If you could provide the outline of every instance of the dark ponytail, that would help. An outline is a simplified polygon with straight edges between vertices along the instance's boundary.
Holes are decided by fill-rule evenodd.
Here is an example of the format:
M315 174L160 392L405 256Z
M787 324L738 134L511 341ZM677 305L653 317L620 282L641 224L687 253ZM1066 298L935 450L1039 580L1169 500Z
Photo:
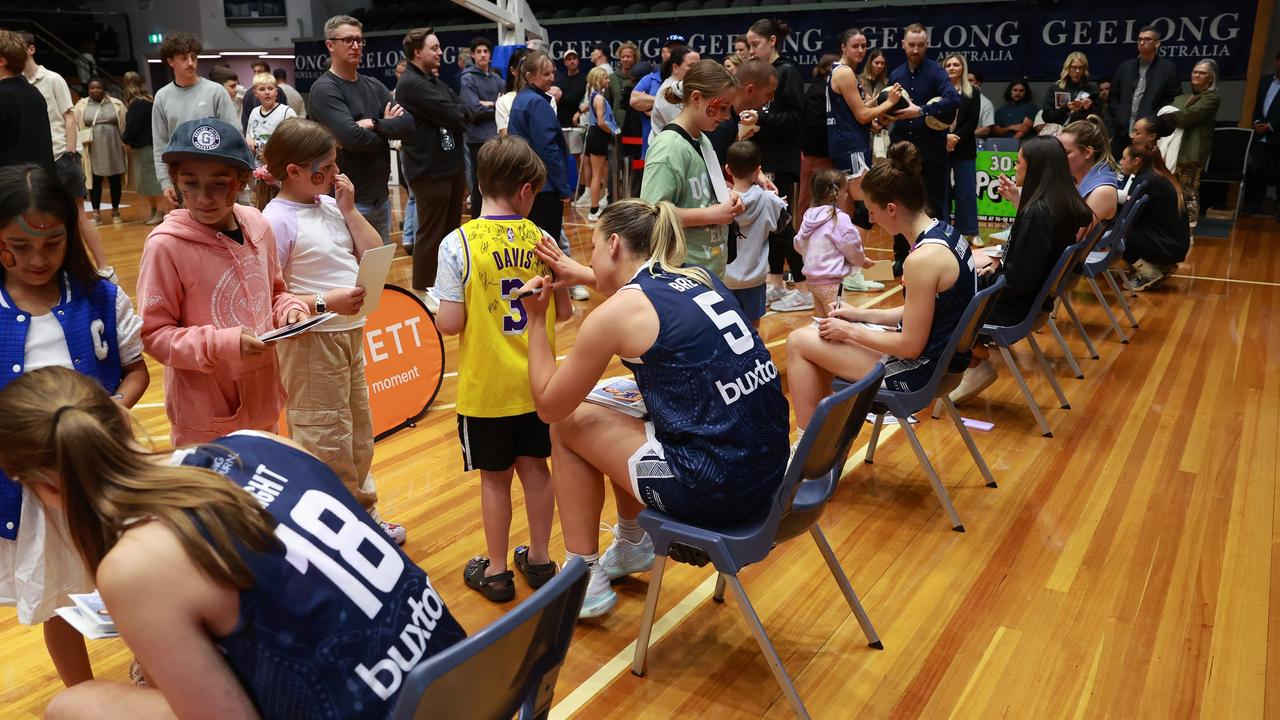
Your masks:
M922 213L926 204L925 188L922 179L922 163L918 151L913 144L907 141L899 141L889 147L886 162L876 163L867 173L862 182L862 192L867 199L882 207L891 202L911 212Z

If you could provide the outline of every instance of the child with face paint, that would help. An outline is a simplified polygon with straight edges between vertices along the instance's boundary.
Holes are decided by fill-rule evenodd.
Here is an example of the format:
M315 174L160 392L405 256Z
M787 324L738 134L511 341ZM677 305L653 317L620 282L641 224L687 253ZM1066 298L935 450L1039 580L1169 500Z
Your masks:
M139 334L141 323L124 291L97 275L80 237L76 203L52 175L32 164L0 168L0 356L0 389L24 374L43 367L58 366L76 370L98 381L123 409L136 403L150 383ZM60 519L45 515L40 503L0 472L0 604L16 606L21 624L43 623L46 644L61 679L69 686L93 678L83 638L53 611L72 604L67 594L89 592L95 586Z
M336 163L337 143L331 132L318 122L290 117L277 125L263 156L267 176L263 180L279 187L279 192L262 211L271 226L284 279L289 291L316 313L331 311L342 315L308 333L279 343L282 379L288 396L286 408L290 437L326 461L360 503L395 541L402 544L406 533L401 526L382 521L376 510L377 492L369 472L373 457L373 432L362 350L364 319L356 317L365 301L365 290L355 285L362 254L383 244L377 231L356 209L353 185Z
M142 339L147 352L165 365L166 411L171 424L170 438L175 446L205 442L241 429L274 431L285 400L275 349L257 339L260 334L307 317L307 306L287 292L278 260L275 240L269 224L258 210L234 202L249 179L255 163L239 129L213 117L181 123L161 155L185 208L172 212L150 233L142 255L137 291L143 320Z

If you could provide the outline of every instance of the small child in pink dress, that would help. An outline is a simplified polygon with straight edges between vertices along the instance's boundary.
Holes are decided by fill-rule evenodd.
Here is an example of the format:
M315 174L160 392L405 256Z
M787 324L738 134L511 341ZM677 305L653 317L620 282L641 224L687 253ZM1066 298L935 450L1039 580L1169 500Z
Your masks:
M826 317L838 297L842 280L852 269L873 266L875 261L866 260L859 232L850 217L852 201L847 192L848 179L842 172L830 169L816 171L812 179L812 191L813 205L805 212L801 226L794 239L795 248L804 258L803 270L809 289L813 293L815 316Z

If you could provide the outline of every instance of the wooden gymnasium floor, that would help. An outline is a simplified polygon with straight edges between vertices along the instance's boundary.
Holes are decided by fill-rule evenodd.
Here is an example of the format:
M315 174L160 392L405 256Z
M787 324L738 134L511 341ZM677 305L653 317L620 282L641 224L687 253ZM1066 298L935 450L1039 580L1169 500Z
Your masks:
M902 435L889 432L873 466L855 459L822 524L884 642L883 652L869 649L814 545L801 537L743 574L744 583L812 715L819 718L1090 718L1280 718L1280 615L1268 612L1280 602L1280 499L1276 491L1280 403L1280 225L1257 218L1241 220L1228 239L1199 238L1180 276L1132 301L1142 326L1127 347L1110 335L1099 342L1102 360L1085 360L1079 339L1068 333L1088 379L1074 380L1048 337L1042 342L1071 401L1071 411L1058 409L1042 376L1026 373L1056 432L1042 439L1008 372L963 415L995 422L994 431L974 434L1001 487L987 489L950 423L922 419L918 430L969 531L953 533ZM647 574L616 583L621 601L608 617L581 623L557 688L553 717L614 718L786 718L789 710L737 607L713 604L711 570L669 564L646 679L627 672L647 585ZM462 473L452 405L456 380L447 379L434 407L419 425L378 443L375 466L384 516L408 526L407 554L427 570L459 621L474 632L504 611L463 587L460 571L469 557L483 550L477 475ZM0 717L36 717L60 686L37 630L17 625L12 609L0 609ZM137 206L125 210L126 225L101 231L126 287L132 289L146 229ZM124 681L130 656L120 641L89 643L98 676ZM159 364L152 361L153 384L136 413L150 433L167 438ZM811 317L803 312L766 317L762 334L785 375L784 337ZM1076 301L1095 340L1103 335L1105 317L1087 290ZM594 296L561 331L561 354L571 347L580 317L599 300ZM590 241L580 212L568 228L576 249ZM888 257L889 240L879 233L867 242L874 256ZM899 301L894 288L880 296L856 295L854 302ZM525 538L523 512L515 512L513 546ZM393 281L408 283L408 260L396 260ZM456 340L446 340L448 372L456 371ZM1033 358L1021 347L1016 356L1027 369Z

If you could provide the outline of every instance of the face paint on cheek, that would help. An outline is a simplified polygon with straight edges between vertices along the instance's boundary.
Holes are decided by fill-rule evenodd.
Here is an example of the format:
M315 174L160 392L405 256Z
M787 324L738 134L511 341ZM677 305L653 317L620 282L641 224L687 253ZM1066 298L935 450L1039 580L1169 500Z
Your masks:
M16 258L12 252L10 251L5 243L0 242L0 264L7 268L12 268L16 266Z

